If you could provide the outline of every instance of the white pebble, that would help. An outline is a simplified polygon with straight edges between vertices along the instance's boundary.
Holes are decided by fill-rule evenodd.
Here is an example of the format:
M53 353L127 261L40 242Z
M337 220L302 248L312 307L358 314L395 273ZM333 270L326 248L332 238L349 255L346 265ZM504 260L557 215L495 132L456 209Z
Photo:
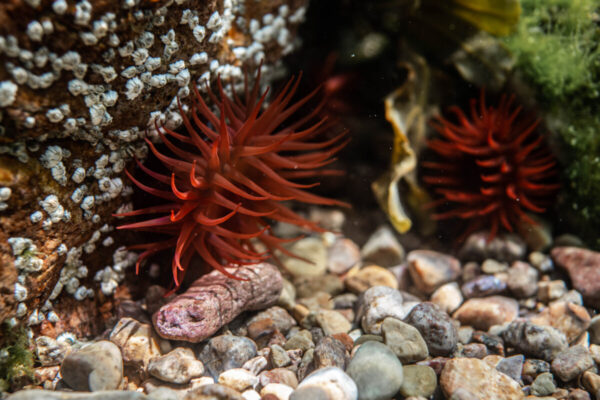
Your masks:
M0 82L0 107L7 107L13 104L16 98L17 91L18 87L13 82L9 81Z

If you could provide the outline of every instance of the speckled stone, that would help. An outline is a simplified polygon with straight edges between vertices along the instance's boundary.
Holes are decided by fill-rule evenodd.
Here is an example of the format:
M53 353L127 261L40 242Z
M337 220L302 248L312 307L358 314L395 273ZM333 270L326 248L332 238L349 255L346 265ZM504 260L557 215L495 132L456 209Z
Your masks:
M403 321L417 328L427 345L430 354L434 356L445 356L451 354L456 347L458 340L457 330L449 316L444 312L440 310L433 303L425 302L416 305Z
M340 341L330 336L327 336L320 340L314 349L313 358L314 367L317 369L327 367L337 367L343 370L345 370L349 360L349 355L344 344Z
M515 350L523 354L542 359L550 362L556 355L568 347L568 343L566 337L563 333L552 327L536 325L528 322L514 321L508 325L507 329L502 332L501 336L507 346L515 348Z
M550 252L556 264L567 271L575 289L582 294L585 304L596 308L600 308L600 253L577 247L556 247Z
M407 314L404 307L404 302L403 295L397 290L383 286L376 286L367 290L360 295L357 305L356 321L360 324L365 332L377 334L381 333L381 324L386 317L393 317L402 320Z
M508 271L507 286L511 293L518 298L527 298L535 295L538 289L538 271L528 263L521 261L516 261L511 266Z
M244 400L239 392L231 388L218 384L207 384L193 389L187 392L183 400L205 400L203 399L212 400Z
M206 369L213 378L217 379L221 372L229 369L242 367L244 363L257 355L257 349L255 343L249 338L230 335L222 335L211 338L199 353L199 359L203 362Z
M546 309L530 319L533 324L552 326L565 334L569 343L575 340L589 328L591 318L587 310L583 307L575 304L559 301L550 304Z
M463 391L472 395L474 399L515 400L525 398L518 383L481 360L470 358L456 358L448 361L443 368L440 378L440 385L445 395L450 398L458 392ZM465 397L457 397L461 399Z
M491 275L481 275L463 284L461 288L463 295L467 298L471 298L489 296L501 293L506 290L507 284L495 276Z
M563 382L571 381L584 371L593 367L594 363L589 351L585 346L577 345L564 350L557 354L551 364L552 370L556 376L558 376Z

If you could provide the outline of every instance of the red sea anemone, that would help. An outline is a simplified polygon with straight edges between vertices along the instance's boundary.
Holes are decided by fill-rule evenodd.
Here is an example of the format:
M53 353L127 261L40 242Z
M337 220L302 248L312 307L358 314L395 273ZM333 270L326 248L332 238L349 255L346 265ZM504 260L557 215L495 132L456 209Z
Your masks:
M469 117L458 106L449 109L457 121L451 122L443 117L437 117L432 124L441 137L428 141L428 146L437 156L438 160L422 162L427 171L422 178L438 198L428 205L437 209L433 219L440 220L459 218L468 221L466 230L461 239L478 229L489 229L491 240L501 228L511 232L520 223L536 224L527 212L542 213L551 202L559 186L554 179L556 174L556 161L544 142L544 138L536 130L539 122L520 117L521 107L512 108L514 97L502 96L498 108L486 107L483 90L480 101L472 98Z
M137 272L141 262L156 252L171 248L175 249L171 267L176 289L180 284L191 260L196 253L210 266L235 279L223 266L251 264L268 258L275 249L292 256L281 244L286 241L272 235L268 220L286 222L314 231L323 231L320 227L292 211L283 201L291 200L314 204L347 206L342 202L322 197L305 191L319 183L301 184L295 179L337 174L341 171L320 168L334 161L333 157L346 143L346 131L337 132L332 138L320 141L313 140L335 126L324 118L318 118L323 102L303 117L290 121L291 117L317 94L317 89L295 103L291 102L300 80L292 78L278 95L263 109L268 90L259 96L259 73L251 90L246 79L244 101L234 94L232 98L227 97L219 79L218 84L219 99L212 91L208 91L211 100L219 110L218 115L212 112L194 86L190 117L186 115L179 104L186 132L178 133L165 128L155 127L169 155L159 151L153 143L146 139L151 152L170 171L168 175L155 172L138 162L138 166L160 187L148 186L127 173L132 182L145 192L166 200L167 204L133 211L120 216L134 216L146 214L163 214L156 218L121 226L118 228L161 233L171 236L164 240L130 247L144 250L139 256L136 266ZM254 246L258 239L269 251L261 254Z

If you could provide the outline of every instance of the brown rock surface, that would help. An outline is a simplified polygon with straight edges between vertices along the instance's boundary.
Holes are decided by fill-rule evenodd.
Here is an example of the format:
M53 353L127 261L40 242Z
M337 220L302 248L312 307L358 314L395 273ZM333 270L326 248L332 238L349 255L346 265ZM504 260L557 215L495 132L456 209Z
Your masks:
M121 240L111 232L116 221L110 215L128 202L131 189L123 171L133 155L143 158L148 151L143 140L147 127L150 138L156 137L153 121L175 129L182 121L174 98L178 95L185 102L191 82L214 81L217 75L240 84L245 67L251 71L263 60L263 83L269 83L281 56L293 50L296 30L303 18L306 2L302 0L279 0L247 4L243 9L221 0L202 0L195 2L134 1L130 2L91 1L66 3L46 1L7 0L0 3L0 72L0 189L10 189L11 195L3 201L0 217L0 322L15 316L26 320L49 299L57 303L68 296L50 297L51 291L76 277L81 283L71 282L69 296L82 287L77 297L85 300L78 305L87 309L101 308L119 280L109 276L117 263L105 255L115 253ZM41 259L41 269L25 273L14 266L20 256L7 242L9 238L30 239L36 250L27 255ZM266 13L274 15L278 27L269 35L249 32L249 20L261 21ZM108 266L112 268L101 281L104 296L93 281L95 270ZM80 321L88 327L81 334L97 334L102 322ZM28 293L15 297L15 285L20 272ZM36 324L50 317L39 310ZM85 196L90 196L86 210L82 208ZM55 196L47 207L42 204L50 196ZM58 304L55 311L61 320L67 318L60 313ZM268 25L259 21L259 32ZM87 273L75 270L86 266Z

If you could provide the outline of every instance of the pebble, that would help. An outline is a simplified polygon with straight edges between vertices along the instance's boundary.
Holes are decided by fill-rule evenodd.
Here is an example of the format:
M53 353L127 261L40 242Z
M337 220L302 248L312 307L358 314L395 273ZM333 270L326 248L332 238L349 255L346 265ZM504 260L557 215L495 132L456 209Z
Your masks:
M230 335L222 335L211 338L208 342L202 349L199 354L199 358L203 363L208 373L215 379L224 371L229 369L242 367L246 362L257 355L257 349L255 343L249 338Z
M301 330L296 333L287 340L283 347L287 350L297 349L301 349L303 352L309 349L314 347L315 345L312 339L312 334L307 330Z
M188 383L191 379L199 377L204 373L204 367L202 363L195 358L194 353L190 348L179 347L162 356L155 357L149 362L148 371L154 377L163 381L172 383L181 384Z
M247 361L243 364L242 368L246 369L257 375L267 368L269 362L265 356L259 355Z
M465 357L470 358L475 358L482 359L488 355L487 349L485 345L481 343L471 343L463 345L461 350L459 345L460 354Z
M461 288L462 292L466 298L471 298L489 296L496 294L502 293L507 287L506 283L495 276L491 275L481 275L463 284Z
M463 260L482 261L486 259L493 259L502 262L512 262L524 258L526 251L526 244L518 235L510 234L503 234L495 236L492 240L489 240L489 232L481 231L472 234L467 238L463 246L459 252L459 258Z
M244 400L240 393L235 390L225 386L218 384L207 384L195 388L187 392L183 400Z
M507 284L508 288L513 295L518 298L526 298L535 295L538 289L538 274L537 270L527 263L522 261L515 261L508 270L508 275Z
M315 369L318 369L328 367L337 367L343 370L345 370L349 360L349 355L344 344L340 341L330 336L327 336L320 340L314 350L313 357L313 362Z
M429 354L433 356L446 356L452 353L456 347L458 340L457 330L449 316L444 312L440 310L433 303L425 302L416 305L407 316L404 321L417 329L427 344Z
M282 290L278 299L277 304L283 307L288 310L292 309L295 303L296 297L296 290L294 286L291 282L286 279L282 279Z
M217 380L219 384L226 386L240 392L250 388L255 389L259 382L259 379L256 375L249 371L245 369L241 368L235 368L224 371L220 374Z
M482 262L481 267L482 272L486 274L490 274L490 275L498 273L505 272L508 270L508 265L505 263L497 261L493 259L487 259Z
M361 249L361 255L364 262L371 262L386 267L390 267L401 263L404 258L404 250L396 238L393 230L386 226L382 226L373 233Z
M412 363L423 360L429 356L427 345L424 339L416 328L395 318L389 317L384 319L382 326L382 332L385 344L390 348L403 364Z
M326 274L321 276L301 277L294 279L294 284L296 291L298 297L311 297L317 292L323 292L333 296L342 293L344 289L344 282L338 275L330 274Z
M402 396L409 397L411 396L428 398L433 395L437 387L437 376L434 370L430 367L422 365L405 365L403 368L404 379L399 391Z
M595 315L590 321L589 328L588 326L588 331L590 334L590 343L600 345L600 315Z
M581 389L573 389L569 391L569 396L568 394L567 400L591 400L591 397L589 393Z
M489 365L484 361L472 358L455 358L447 361L442 371L440 378L440 385L447 398L456 399L480 399L511 400L522 399L524 396L518 383ZM461 392L466 393L467 397L462 396Z
M572 303L562 302L553 303L537 315L530 318L531 322L538 325L542 325L551 326L557 329L566 335L568 343L571 343L587 330L590 324L591 318L588 312L584 307Z
M525 358L523 355L517 355L501 359L495 367L497 370L507 375L517 382L520 382L524 364Z
M131 391L98 391L91 393L56 391L40 390L36 389L34 390L21 390L9 396L7 400L103 400L107 399L116 400L144 400L149 398L142 393Z
M341 369L336 367L328 367L316 371L307 376L298 386L297 390L292 393L289 399L292 400L358 400L358 391L357 386L351 377Z
M453 282L442 285L430 296L430 301L438 306L442 310L449 314L456 310L463 302L463 296L459 287L456 282Z
M474 328L486 331L493 325L500 325L514 320L518 316L519 308L517 301L514 299L501 296L492 296L483 298L473 298L468 300L454 313L453 317L461 322L461 324L473 326Z
M550 364L544 360L534 359L529 358L523 363L522 374L521 373L522 378L528 378L532 380L538 375L542 373L550 371Z
M272 383L281 383L293 388L297 387L299 383L295 373L288 369L284 368L275 368L268 371L263 371L258 375L260 386L264 387Z
M565 282L561 280L555 280L553 281L540 281L538 284L538 291L537 296L538 300L546 304L550 302L558 299L567 293L567 288Z
M273 395L278 400L288 400L295 389L285 384L277 383L270 383L261 389L260 393L261 399L266 399L268 395Z
M396 276L389 270L377 265L369 265L362 268L353 273L351 271L347 276L344 282L349 291L359 294L374 286L384 286L396 289L398 288L398 282Z
M600 308L600 253L577 247L556 247L550 252L556 264L567 271L575 289L582 294L585 304L591 307Z
M373 341L369 341L362 344L355 353L348 367L347 372L357 385L360 400L385 400L390 398L398 392L403 382L403 368L401 363L396 356L388 347L381 343Z
M64 359L60 369L62 378L71 389L82 391L92 391L113 390L119 388L123 379L123 362L121 352L115 344L108 341L102 340L82 347L81 349L70 352Z
M584 371L593 367L594 365L594 361L591 356L589 351L585 346L577 345L564 350L557 354L553 360L551 365L553 373L565 382L570 381L574 379Z
M269 360L272 366L276 368L285 367L291 364L291 360L287 352L280 346L275 344L275 345L270 346Z
M247 325L266 319L270 319L272 322L274 327L278 329L281 333L286 334L292 327L297 325L296 320L283 308L278 306L274 306L260 312L246 322Z
M531 393L536 396L548 396L556 391L556 387L553 376L550 372L543 372L537 376L531 385Z
M586 389L592 393L596 394L596 399L598 399L598 395L600 395L600 376L590 371L585 371L582 376L582 381L583 385Z
M361 255L360 248L352 240L345 238L337 238L332 245L328 248L327 267L331 273L339 275L343 274L355 265L361 260Z
M327 250L325 244L321 238L315 237L308 237L297 241L292 244L288 250L297 255L311 261L309 262L292 257L283 257L282 261L283 265L288 272L295 277L308 277L321 276L325 274L327 267Z
M42 366L53 366L61 364L68 352L71 351L72 346L69 341L58 341L53 338L46 336L40 336L35 339L35 347L36 355Z
M261 400L261 396L256 390L252 389L249 389L241 393L243 399L246 400Z
M326 335L332 335L340 333L347 333L351 330L352 326L350 322L339 312L334 310L320 310L316 316L316 321Z
M357 305L356 320L362 327L366 333L380 334L381 330L381 323L387 317L392 317L402 320L407 314L404 305L403 295L398 291L389 287L383 286L375 286L362 293L359 297Z
M552 327L536 325L528 322L514 321L508 325L506 329L500 334L506 346L513 347L516 351L527 355L545 360L550 361L559 353L568 347L568 343L566 337L563 333Z
M454 257L441 253L429 250L413 250L408 254L407 259L409 271L411 277L416 287L425 294L432 294L437 288L446 283L454 280L460 276L461 270L460 261Z
M534 266L538 271L543 272L551 272L554 268L554 264L551 257L549 255L542 253L538 251L530 252L528 259L532 266Z
M146 370L150 359L161 355L161 345L165 346L168 344L160 339L149 324L143 324L129 317L126 317L119 320L109 335L110 341L119 346L123 354L123 360L126 365ZM164 349L170 351L170 345Z

